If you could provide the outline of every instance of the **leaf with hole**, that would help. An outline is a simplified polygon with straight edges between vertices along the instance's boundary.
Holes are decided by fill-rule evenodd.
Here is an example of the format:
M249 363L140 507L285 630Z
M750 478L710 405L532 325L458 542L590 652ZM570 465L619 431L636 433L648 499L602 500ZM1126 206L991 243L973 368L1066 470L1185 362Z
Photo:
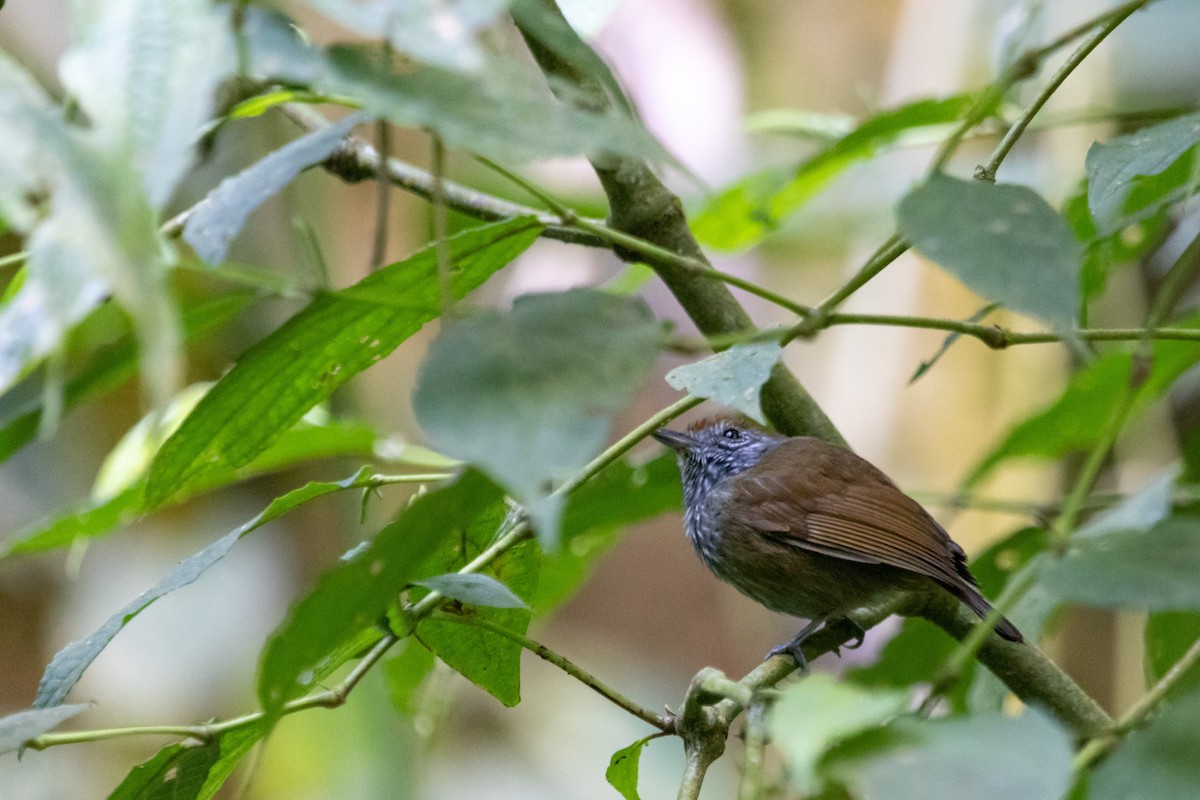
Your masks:
M613 753L605 773L605 777L608 783L622 795L625 800L640 800L637 789L640 757L641 753L644 748L654 736L649 736L638 740L628 746Z
M782 352L781 346L775 341L735 346L695 363L678 367L668 372L665 378L668 384L693 396L707 399L738 411L761 424L765 424L760 404L761 387L769 377Z

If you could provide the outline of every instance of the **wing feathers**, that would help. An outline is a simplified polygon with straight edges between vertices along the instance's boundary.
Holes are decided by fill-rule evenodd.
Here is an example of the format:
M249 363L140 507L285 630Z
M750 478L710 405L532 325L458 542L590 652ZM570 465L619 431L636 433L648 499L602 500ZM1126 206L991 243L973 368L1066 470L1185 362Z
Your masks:
M730 498L725 510L731 520L771 535L777 541L814 552L853 561L889 565L928 576L942 583L956 586L965 583L959 552L942 528L917 503L906 496L878 470L854 454L815 439L802 437L788 440L766 455L759 464L730 480Z

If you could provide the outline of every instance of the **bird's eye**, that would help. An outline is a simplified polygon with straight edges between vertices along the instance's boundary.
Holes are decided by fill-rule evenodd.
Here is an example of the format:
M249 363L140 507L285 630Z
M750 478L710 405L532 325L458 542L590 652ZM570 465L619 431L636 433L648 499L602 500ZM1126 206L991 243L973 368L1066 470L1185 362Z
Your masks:
M741 431L735 428L726 428L723 433L724 438L730 441L739 441L742 437Z

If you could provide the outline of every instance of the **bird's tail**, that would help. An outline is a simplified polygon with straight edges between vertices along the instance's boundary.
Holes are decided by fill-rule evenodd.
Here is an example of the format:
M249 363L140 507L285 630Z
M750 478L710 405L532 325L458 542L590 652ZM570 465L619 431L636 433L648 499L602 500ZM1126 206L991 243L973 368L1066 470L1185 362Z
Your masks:
M986 618L992 610L990 603L972 586L960 586L953 589L953 593L961 600L976 614L982 619ZM1006 618L1002 617L995 625L995 630L997 634L1006 640L1019 643L1024 641L1023 634Z

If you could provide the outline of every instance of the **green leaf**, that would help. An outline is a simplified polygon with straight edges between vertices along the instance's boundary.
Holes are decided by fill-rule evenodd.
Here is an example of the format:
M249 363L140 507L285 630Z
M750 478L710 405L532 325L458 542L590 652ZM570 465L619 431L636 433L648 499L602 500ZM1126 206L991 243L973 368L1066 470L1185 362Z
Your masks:
M357 125L369 121L364 114L350 114L330 126L310 133L285 145L236 175L226 178L199 203L193 207L185 223L182 236L202 260L209 264L215 264L224 260L228 247L244 226L249 214L280 191L305 169L328 158Z
M761 424L765 424L760 404L761 387L769 377L783 349L777 342L761 343L735 346L695 363L678 367L667 373L666 382L674 388L685 391L692 396L701 397L737 410Z
M1078 189L1063 204L1062 212L1085 250L1080 272L1081 291L1084 299L1089 300L1101 295L1105 291L1110 273L1117 267L1140 263L1161 244L1174 226L1170 218L1169 196L1160 196L1142 208L1140 204L1143 192L1139 191L1136 198L1131 196L1130 203L1139 200L1138 211L1129 213L1142 219L1129 219L1128 223L1117 232L1104 236L1098 231L1088 208L1088 184L1084 180ZM1175 178L1176 169L1172 168L1166 177ZM1180 159L1187 162L1187 176L1191 170L1190 159Z
M210 772L220 758L221 740L216 739L200 745L172 744L163 749L148 761L134 768L108 798L108 800L198 800L207 782Z
M640 755L642 750L655 735L651 735L636 741L630 745L615 752L612 756L605 774L607 782L620 793L625 800L640 800L637 790Z
M164 747L148 760L134 767L108 797L108 800L135 800L146 797L151 786L160 781L163 773L172 767L184 745L179 743L174 743Z
M373 430L359 423L337 421L322 426L303 422L287 432L246 467L212 474L191 489L174 496L170 504L176 504L205 491L316 459L340 456L385 457L381 441ZM142 516L143 485L138 483L113 498L62 514L9 537L0 544L0 559L18 555L28 555L69 546L78 540L99 538Z
M201 383L184 388L161 411L151 411L127 431L107 455L98 470L90 497L94 503L102 503L118 496L142 479L154 456L165 438L174 432L207 391L211 384Z
M1097 606L1147 611L1200 610L1200 583L1195 579L1200 573L1200 518L1168 518L1147 531L1133 530L1116 531L1072 541L1072 546L1062 558L1048 560L1038 581L1062 600Z
M64 412L68 411L90 399L109 393L138 373L138 358L135 339L132 335L123 335L120 339L96 351L85 365L67 381L62 398ZM252 295L235 294L221 297L186 310L183 317L184 340L189 341L198 339L225 323L249 305ZM33 404L23 405L0 418L0 461L5 460L36 438L43 415L41 404L44 394L40 393Z
M403 642L401 651L384 662L383 669L389 696L394 708L402 714L411 717L417 714L420 704L420 688L435 666L435 655L415 638L409 638Z
M36 708L15 713L0 718L0 755L16 751L22 748L24 743L53 729L69 718L88 708L88 704L75 704L46 709Z
M350 288L319 297L269 336L242 354L233 369L218 381L176 433L167 440L152 465L144 498L145 508L153 508L174 495L202 483L214 473L240 467L251 460L350 377L376 363L440 312L436 249L432 245L405 260L378 270ZM449 239L447 250L455 268L451 278L451 295L457 299L464 296L526 249L539 234L542 227L534 220L522 218L474 229Z
M906 695L899 692L869 691L843 683L826 674L814 673L801 682L787 688L771 709L768 724L772 739L785 755L793 782L804 793L816 793L822 784L818 771L818 764L825 753L841 741L863 731L876 728L902 712L908 703Z
M612 153L669 162L671 157L635 119L618 108L600 111L562 102L546 91L544 76L517 59L490 53L479 73L469 73L426 64L413 64L397 71L376 45L335 45L321 50L301 41L280 16L248 8L243 29L250 51L250 72L257 76L359 103L365 111L399 125L431 129L448 145L485 155L500 161L524 161L541 158Z
M356 475L343 481L328 483L310 483L274 500L259 514L201 551L181 561L151 587L114 614L100 627L85 637L73 641L55 655L42 676L34 704L38 708L57 706L79 680L85 670L116 635L144 609L161 597L193 582L228 553L239 540L254 530L311 500L334 492L370 486L370 471L365 468Z
M660 328L646 305L639 300L583 289L559 293L518 297L510 314L486 310L446 328L431 346L418 378L413 405L419 423L439 451L475 463L501 484L528 510L539 537L549 551L557 544L563 498L551 494L554 485L585 465L606 443L612 417L626 405L655 360Z
M1029 710L1019 718L991 715L931 721L902 719L889 730L893 737L884 746L856 747L854 741L824 764L825 771L840 780L858 797L909 800L1060 800L1071 786L1072 740L1070 734L1048 717Z
M1089 183L1088 198L1089 207L1101 233L1112 233L1127 223L1126 202L1139 177L1160 175L1166 171L1200 141L1200 113L1193 113L1118 137L1106 144L1096 143L1089 149L1085 163Z
M245 727L231 730L221 734L216 741L219 751L219 757L214 761L209 769L205 780L196 796L196 800L210 800L214 797L248 752L268 734L268 727L263 724L253 724Z
M520 672L521 646L509 638L471 623L477 620L525 635L531 615L523 602L522 607L448 607L447 612L424 620L418 626L417 635L443 662L508 706L515 706L520 700ZM445 573L460 568L474 558L492 542L504 517L504 508L497 506L475 520L452 546L441 548L425 565L423 572L432 574ZM486 572L513 591L523 601L537 594L541 557L535 542L522 542L492 563ZM411 594L412 599L419 599L424 593L418 590Z
M323 575L314 590L295 605L282 625L272 634L262 654L258 680L258 696L269 719L274 719L291 693L311 685L320 664L346 640L381 620L389 604L418 576L423 565L440 543L450 540L501 501L501 492L477 473L468 471L453 484L421 495L351 559L337 564Z
M472 605L496 608L527 608L526 603L503 584L488 575L473 573L459 573L455 572L427 578L414 582L415 584L438 592L452 599Z
M668 450L649 462L640 465L622 461L611 465L571 494L567 501L562 523L563 537L562 547L553 552L544 554L535 609L540 614L546 613L568 599L589 575L592 567L614 544L627 526L682 508L682 491L675 455Z
M966 181L939 174L909 193L900 203L897 216L901 233L924 255L941 265L975 292L1010 309L1042 319L1055 329L1070 329L1078 311L1081 249L1066 222L1038 194L1023 186Z
M1015 457L1052 459L1093 446L1099 442L1113 411L1130 379L1132 361L1129 352L1114 351L1104 355L1073 375L1059 398L1012 428L1005 437L984 456L964 481L964 488L975 486L1000 463ZM1132 410L1136 413L1161 396L1179 376L1200 360L1200 348L1192 342L1157 341L1153 346L1153 356L1149 377L1139 388ZM1173 327L1196 328L1200 320L1192 319L1174 323Z
M885 111L865 121L832 145L792 170L771 170L755 174L736 183L708 202L691 223L696 235L706 245L725 250L741 249L756 243L773 230L787 217L817 195L836 177L855 162L870 158L912 129L952 122L965 112L973 100L968 94L942 99L923 99Z
M1144 631L1145 649L1144 665L1147 687L1157 683L1200 638L1200 612L1193 611L1181 612L1168 611L1150 614ZM1194 663L1177 681L1168 697L1173 697L1200 687L1200 665Z
M1090 781L1089 800L1123 800L1134 797L1179 798L1194 796L1200 781L1200 761L1195 756L1196 742L1200 740L1200 691L1193 691L1164 709L1145 729L1132 732L1111 757L1096 769Z

